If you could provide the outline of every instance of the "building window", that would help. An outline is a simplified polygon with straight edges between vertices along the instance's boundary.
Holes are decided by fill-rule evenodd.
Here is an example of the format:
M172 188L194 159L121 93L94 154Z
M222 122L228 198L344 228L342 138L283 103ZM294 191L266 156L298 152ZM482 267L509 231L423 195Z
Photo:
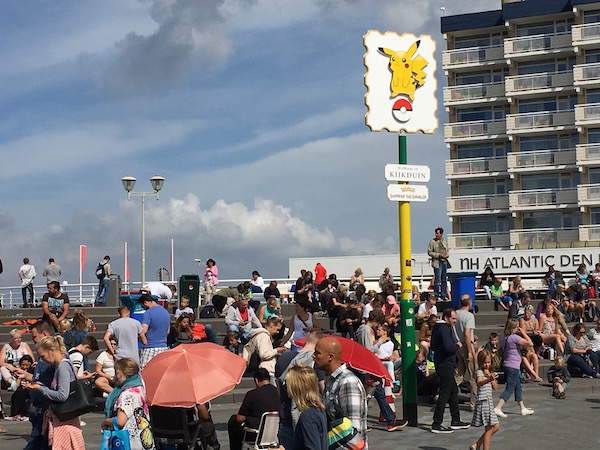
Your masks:
M496 188L494 180L490 181L482 181L479 180L475 181L458 181L458 195L461 196L488 195L496 195Z

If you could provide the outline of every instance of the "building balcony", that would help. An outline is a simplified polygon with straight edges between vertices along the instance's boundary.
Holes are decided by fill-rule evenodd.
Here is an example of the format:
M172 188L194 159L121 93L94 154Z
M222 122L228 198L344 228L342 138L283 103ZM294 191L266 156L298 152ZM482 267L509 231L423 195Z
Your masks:
M445 163L446 179L452 179L467 178L471 179L474 178L495 177L502 173L507 173L507 161L505 157L503 158L475 158L465 159L447 160Z
M448 243L451 249L466 249L510 247L510 235L507 231L506 233L470 233L452 234L448 235Z
M596 241L596 242L600 241L600 224L594 224L592 225L579 225L579 241Z
M587 48L600 46L600 23L590 23L592 24L572 25L572 46L576 48L577 51L582 48Z
M586 103L588 104L575 105L575 125L578 127L595 127L600 126L600 103Z
M569 188L567 189L542 189L518 191L511 191L509 194L509 203L510 209L513 213L517 211L533 211L563 209L573 209L578 207L578 197L576 188Z
M511 247L536 248L544 248L547 244L565 242L570 242L579 240L579 232L578 228L540 228L538 229L515 229L510 231L510 243Z
M600 206L600 184L581 184L577 186L577 190L578 204L580 207L591 206Z
M524 97L552 93L570 91L574 91L573 80L573 72L567 72L545 73L507 77L505 81L506 97Z
M465 196L451 197L447 198L447 214L450 216L462 216L488 214L509 213L509 203L508 194L503 195L487 195Z
M575 114L573 110L565 111L545 111L529 113L513 114L506 115L506 129L508 134L526 134L551 133L575 129Z
M504 139L507 137L506 132L506 122L503 120L491 120L487 121L483 120L482 121L464 122L448 123L444 125L444 138L447 143L459 142L486 141L489 139Z
M506 98L504 94L504 82L498 83L476 84L446 87L443 90L443 98L445 106L454 106L475 104L482 103L488 103L505 102Z
M504 39L504 55L508 63L512 59L530 59L533 57L543 57L553 55L560 53L573 53L572 40L571 33L543 34Z
M549 150L522 152L508 153L507 158L508 172L511 173L537 172L547 170L555 171L570 167L576 168L576 150L566 149L563 150Z
M585 64L577 65L573 66L573 83L576 88L584 87L589 88L600 87L600 63L593 63L591 64Z
M504 54L504 46L489 46L465 48L463 49L447 50L442 52L442 66L445 71L480 67L498 64L506 65Z
M580 144L576 146L576 154L577 166L589 166L587 167L596 166L600 166L600 144L596 143L597 144Z

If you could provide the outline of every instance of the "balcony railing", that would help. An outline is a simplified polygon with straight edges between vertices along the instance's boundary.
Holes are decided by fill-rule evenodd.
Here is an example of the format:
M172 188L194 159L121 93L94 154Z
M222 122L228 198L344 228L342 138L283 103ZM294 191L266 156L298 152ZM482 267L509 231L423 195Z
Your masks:
M492 214L497 214L503 212L508 212L509 204L507 193L502 195L487 195L465 196L451 197L447 198L447 211L448 215Z
M504 90L504 82L496 83L476 84L456 86L446 87L443 90L444 105L452 105L474 103L490 102L501 99L505 101Z
M577 206L577 188L569 188L567 189L544 189L517 191L513 191L509 193L509 204L512 211L521 210L519 211L528 210L555 209L560 208L573 208Z
M569 165L575 166L576 160L576 154L575 150L555 150L550 150L522 152L509 153L507 156L508 166L508 170L517 172L528 171L534 171L545 168L554 169Z
M450 248L461 249L490 248L509 247L510 245L510 233L463 233L461 234L452 234L448 235L448 241Z
M600 103L588 103L588 104L575 105L575 124L578 126L593 126L600 125Z
M491 138L504 137L506 134L506 124L504 120L492 120L486 121L482 121L464 122L448 123L444 125L444 137L447 142L454 142L480 140L484 140Z
M579 184L577 190L578 202L579 206L600 206L600 184Z
M525 57L533 55L542 55L551 53L568 52L573 52L571 32L565 33L551 33L505 39L504 44L504 52L507 59L519 57Z
M592 144L581 144L576 146L576 157L578 166L583 166L600 165L600 143L596 143Z
M554 73L540 73L536 74L507 77L505 83L507 96L534 94L542 92L562 91L566 89L574 90L573 85L573 76L572 72L558 72Z
M506 158L473 158L469 159L447 160L445 166L447 178L452 178L468 176L475 176L479 175L486 176L497 176L499 172L507 172L507 162Z
M573 66L573 84L576 86L586 86L588 87L600 84L600 63L594 63L590 64L585 64L577 65Z
M600 43L600 23L590 23L592 24L574 25L572 27L572 47L583 47Z
M472 67L496 64L500 63L506 65L504 57L504 46L491 46L473 47L461 49L442 51L442 65L444 70L455 69L465 67Z
M574 129L575 115L573 110L565 111L545 111L529 113L513 114L506 115L506 125L507 133L512 134L522 134L542 132L560 131L569 128Z
M579 225L579 241L600 241L600 224L594 224L590 225Z
M540 228L538 229L516 229L510 231L510 242L511 246L520 245L528 246L529 245L541 245L545 243L552 242L577 241L579 236L579 230L576 228Z

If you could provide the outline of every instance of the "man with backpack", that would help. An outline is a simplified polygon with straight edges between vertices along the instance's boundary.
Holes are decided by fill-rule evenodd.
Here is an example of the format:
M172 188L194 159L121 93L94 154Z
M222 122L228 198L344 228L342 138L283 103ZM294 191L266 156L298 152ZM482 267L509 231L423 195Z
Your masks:
M99 281L98 291L96 296L95 303L96 307L102 306L106 306L107 301L110 282L111 269L109 264L110 256L106 255L102 261L98 265L96 269L96 275ZM99 300L102 298L102 301Z

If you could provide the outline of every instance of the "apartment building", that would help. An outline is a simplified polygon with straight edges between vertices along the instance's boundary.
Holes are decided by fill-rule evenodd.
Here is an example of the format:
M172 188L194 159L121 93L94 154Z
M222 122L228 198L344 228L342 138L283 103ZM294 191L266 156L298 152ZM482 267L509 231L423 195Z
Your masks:
M442 66L448 82L442 96L450 119L443 127L450 158L445 162L446 177L451 187L451 195L447 200L447 211L452 224L448 239L454 249L486 248L528 249L600 246L600 1L572 0L499 0L500 10L441 17L441 28L448 46L442 57Z

